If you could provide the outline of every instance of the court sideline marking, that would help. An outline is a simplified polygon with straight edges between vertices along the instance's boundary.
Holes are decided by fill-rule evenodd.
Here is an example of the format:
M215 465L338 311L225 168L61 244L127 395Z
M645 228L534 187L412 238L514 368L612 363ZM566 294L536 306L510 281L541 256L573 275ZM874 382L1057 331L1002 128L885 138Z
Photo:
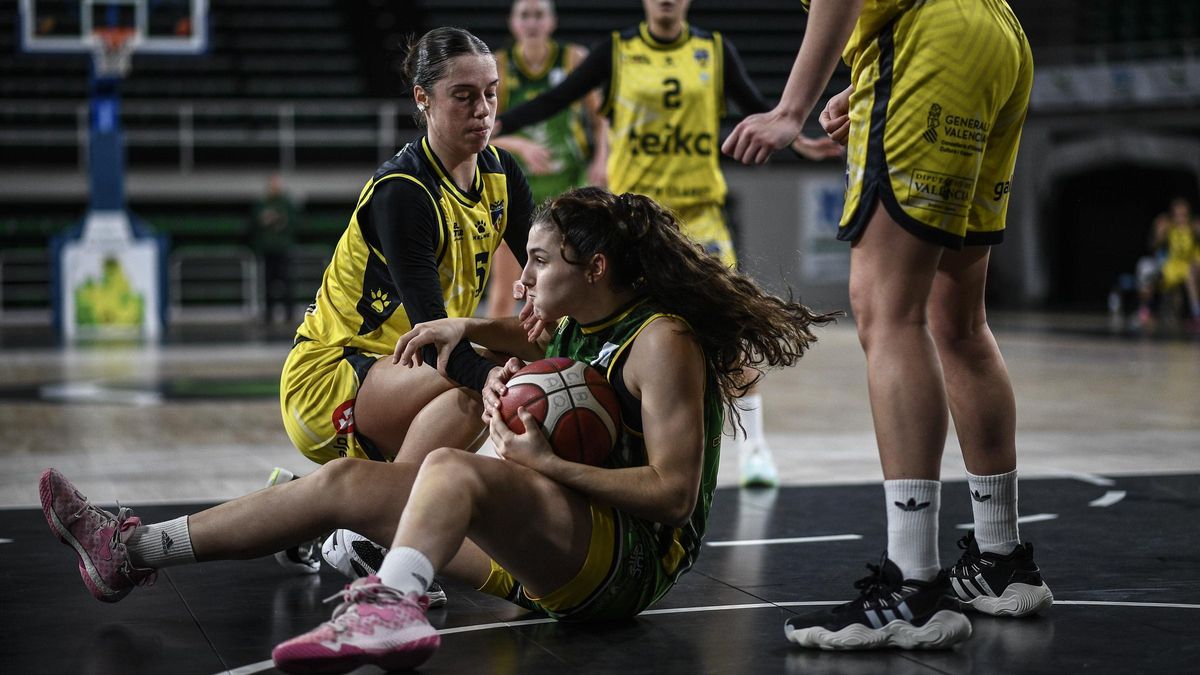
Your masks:
M791 607L828 606L843 604L844 601L799 601L797 602L758 603L706 606L661 609L644 611L639 616L755 609ZM1054 605L1079 606L1098 606L1175 609L1200 609L1200 604L1108 601L1066 600L1055 599ZM556 620L548 618L540 618L527 620L481 624L439 630L438 634L443 636L457 633L474 632L499 628L510 628L550 623ZM224 671L220 671L215 675L251 675L274 668L273 660L267 660Z

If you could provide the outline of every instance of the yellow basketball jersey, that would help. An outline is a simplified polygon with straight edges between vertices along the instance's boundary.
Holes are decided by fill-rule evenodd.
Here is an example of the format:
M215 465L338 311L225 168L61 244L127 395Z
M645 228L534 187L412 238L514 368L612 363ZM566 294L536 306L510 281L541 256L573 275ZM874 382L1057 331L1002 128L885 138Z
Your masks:
M632 192L647 195L674 209L702 203L723 204L728 189L719 167L719 121L724 112L723 53L721 36L685 25L678 39L670 43L657 42L650 34L645 22L634 28L613 33L613 65L603 112L611 117L610 150L607 169L610 189L615 193Z
M385 181L404 180L416 185L431 202L437 219L436 265L448 317L467 317L474 314L486 283L492 257L507 227L507 178L497 150L490 146L480 153L472 188L465 192L457 187L425 138L410 144L383 165L364 187L350 221L324 273L320 289L299 330L300 336L331 346L341 345L376 354L391 353L399 337L412 327L383 254L376 228L397 224L363 224L375 189Z

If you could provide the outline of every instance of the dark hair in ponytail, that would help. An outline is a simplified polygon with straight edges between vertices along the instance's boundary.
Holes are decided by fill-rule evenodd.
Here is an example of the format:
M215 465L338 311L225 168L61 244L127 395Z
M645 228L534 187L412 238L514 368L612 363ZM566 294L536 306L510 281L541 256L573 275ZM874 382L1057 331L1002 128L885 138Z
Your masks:
M419 86L427 92L431 93L435 84L445 77L450 62L453 58L463 55L492 55L491 49L484 42L465 29L453 27L442 27L431 30L418 39L409 41L407 53L403 63L403 74L412 86ZM424 111L419 109L413 116L420 127L425 125Z
M601 188L587 187L569 191L543 205L533 221L548 223L563 235L563 259L572 264L584 264L599 252L608 257L614 287L633 288L651 297L661 310L678 315L688 322L720 387L723 402L732 409L733 400L740 397L761 377L760 368L792 366L816 340L810 326L832 322L839 313L819 314L798 303L768 295L754 281L730 269L683 234L674 213L645 196L628 193L617 196Z

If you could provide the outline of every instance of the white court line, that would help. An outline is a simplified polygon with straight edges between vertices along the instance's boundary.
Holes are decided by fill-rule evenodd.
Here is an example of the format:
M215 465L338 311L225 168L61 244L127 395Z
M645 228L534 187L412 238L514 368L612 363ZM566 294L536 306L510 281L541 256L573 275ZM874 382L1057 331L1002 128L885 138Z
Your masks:
M1043 513L1025 516L1021 516L1016 520L1020 524L1053 520L1059 518L1058 514ZM964 523L956 525L956 529L965 530L969 530L975 527L973 523Z
M831 606L841 604L845 601L801 601L797 602L759 603L692 607L649 610L642 612L640 616L704 612L808 606ZM1176 609L1200 609L1200 604L1135 602L1068 600L1056 600L1053 605L1136 607ZM551 623L553 619L544 618L522 621L500 622L438 630L439 635L480 631L489 629ZM274 668L273 660L266 660L219 673L216 675L250 675Z
M0 544L3 544L12 543L14 540L6 538L0 538Z
M231 670L222 671L216 675L249 675L274 668L274 664L273 660L267 660L239 667Z
M705 542L705 545L715 547L723 547L801 543L856 540L862 539L862 535L854 534L843 534L839 535L831 535L804 537L769 539L737 540Z
M1111 601L1088 601L1082 600L1076 601L1055 599L1053 605L1096 606L1133 607L1165 608L1196 609L1200 609L1200 604L1174 603L1133 602Z
M1095 507L1107 507L1117 503L1124 499L1127 495L1126 491L1120 490L1109 490L1102 496L1090 502L1088 506Z
M1105 487L1109 487L1115 485L1115 481L1106 477L1091 473L1067 471L1053 472L1058 476L1064 478L1070 478L1098 486Z
M458 633L469 632L504 627L516 627L528 625L534 625L554 622L554 619L546 618L540 618L520 621L500 622L444 629L438 631L439 635L448 635Z

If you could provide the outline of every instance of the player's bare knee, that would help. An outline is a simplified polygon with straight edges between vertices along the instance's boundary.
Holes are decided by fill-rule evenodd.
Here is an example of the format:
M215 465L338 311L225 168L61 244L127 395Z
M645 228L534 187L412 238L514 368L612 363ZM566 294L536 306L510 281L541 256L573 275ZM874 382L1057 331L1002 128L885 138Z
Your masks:
M443 447L436 449L429 454L422 463L418 476L418 480L423 481L429 480L442 481L455 486L456 493L471 494L481 481L478 470L473 461L476 457L472 454L456 448Z
M939 350L944 353L959 353L974 352L987 347L988 339L988 331L986 321L981 314L971 313L966 315L931 307L928 315L929 329Z
M330 499L325 501L346 501L338 498L344 494L347 498L355 489L356 474L371 464L368 460L340 457L327 462L305 479L317 483L315 487L318 494L330 496Z

